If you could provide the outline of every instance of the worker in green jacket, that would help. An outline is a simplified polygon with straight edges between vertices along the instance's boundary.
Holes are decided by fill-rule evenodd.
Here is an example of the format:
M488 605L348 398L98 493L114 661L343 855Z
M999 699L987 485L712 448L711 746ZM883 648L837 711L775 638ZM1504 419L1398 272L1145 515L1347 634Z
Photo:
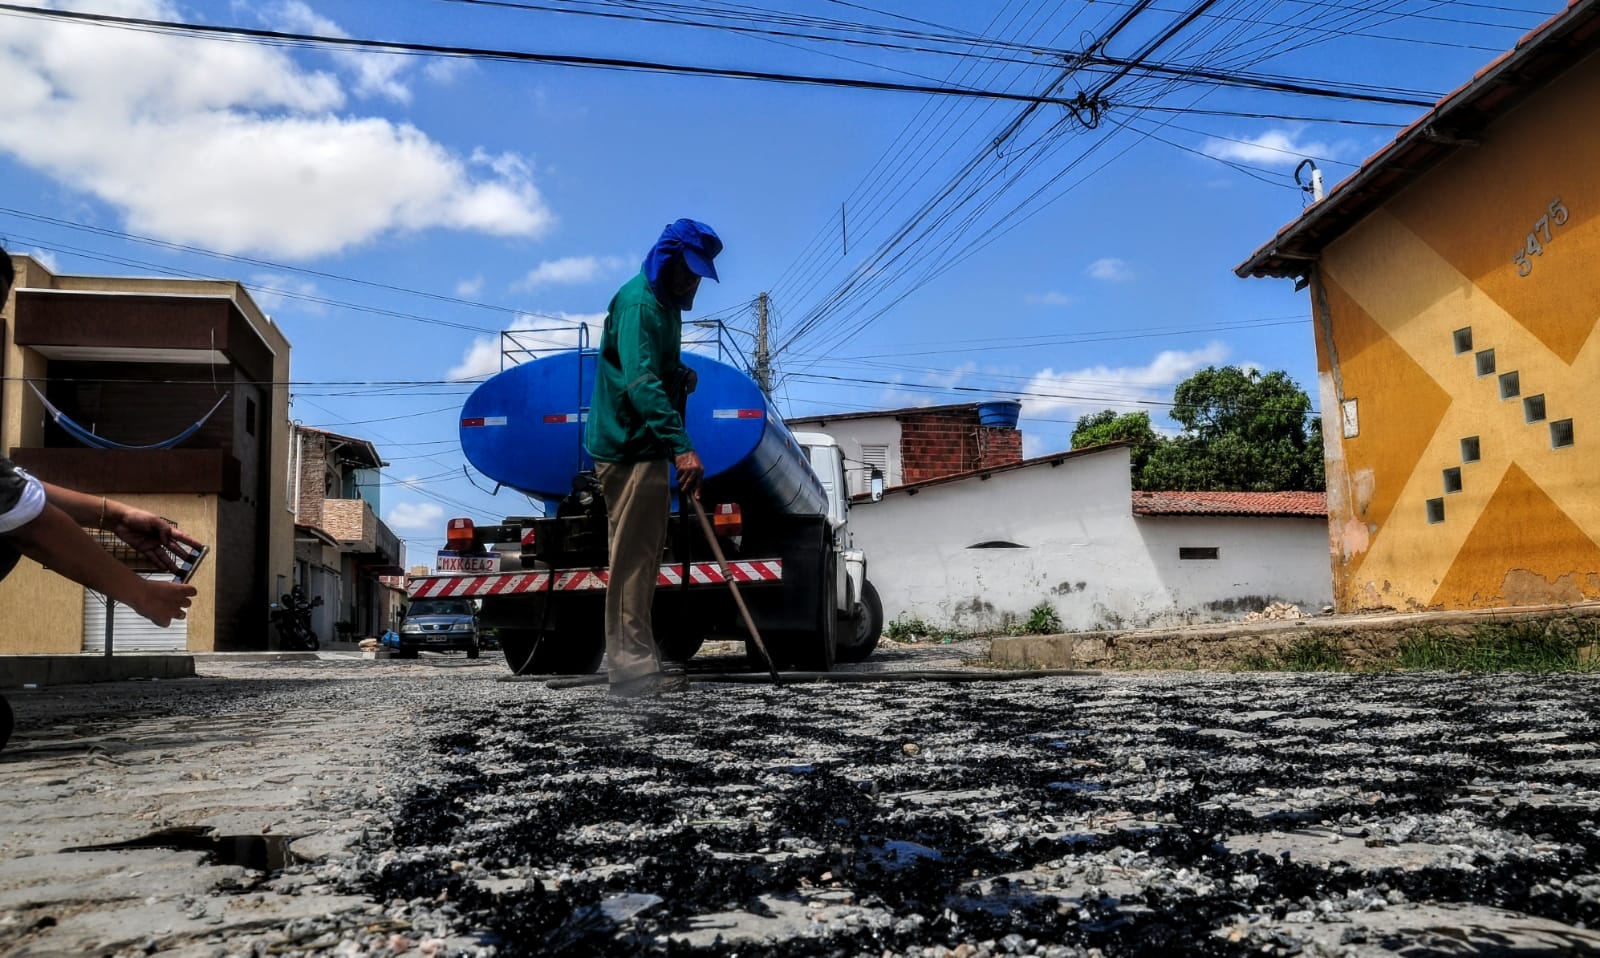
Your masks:
M623 286L610 302L601 339L595 385L584 437L607 504L610 571L605 610L605 630L610 692L627 697L656 695L683 687L683 678L664 676L652 626L651 611L670 513L670 467L675 466L681 494L695 495L704 470L686 429L683 410L696 376L681 360L682 312L690 309L702 278L718 279L713 260L724 245L709 225L682 218L667 226L647 256L641 272Z

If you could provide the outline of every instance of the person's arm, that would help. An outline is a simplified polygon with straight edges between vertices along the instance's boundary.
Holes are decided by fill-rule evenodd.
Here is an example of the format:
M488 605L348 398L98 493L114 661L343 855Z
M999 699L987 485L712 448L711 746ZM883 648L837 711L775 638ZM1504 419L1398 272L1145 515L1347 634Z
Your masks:
M169 551L175 542L198 548L200 543L155 514L140 510L103 496L90 495L49 483L42 483L48 502L64 512L80 526L102 529L112 532L151 561L160 570L181 576L182 571Z
M110 555L82 530L78 517L47 501L37 517L9 532L6 536L22 553L63 576L126 605L159 626L165 627L174 619L181 619L197 590L192 585L144 579ZM98 516L99 502L96 496L95 510Z

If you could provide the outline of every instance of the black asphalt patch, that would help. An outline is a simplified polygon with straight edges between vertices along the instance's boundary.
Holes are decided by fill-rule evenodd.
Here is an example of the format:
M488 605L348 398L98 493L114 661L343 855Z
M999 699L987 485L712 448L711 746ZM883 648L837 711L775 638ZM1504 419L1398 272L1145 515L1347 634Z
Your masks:
M372 866L348 889L394 901L504 955L597 954L882 955L967 954L1128 955L1600 953L1600 869L1600 756L1594 679L1569 676L1246 676L1049 678L1034 683L705 685L655 701L618 705L598 690L499 685L494 704L461 705L442 717L388 836L374 836Z

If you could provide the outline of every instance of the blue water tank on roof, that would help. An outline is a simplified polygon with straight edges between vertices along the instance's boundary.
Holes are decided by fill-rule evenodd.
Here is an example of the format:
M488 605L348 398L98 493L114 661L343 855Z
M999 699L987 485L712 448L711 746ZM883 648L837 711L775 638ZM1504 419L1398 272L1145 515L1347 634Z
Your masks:
M591 400L597 354L572 351L553 355L504 370L484 382L467 398L460 417L461 448L471 464L490 479L552 503L571 492L573 476L594 466L583 447L584 417ZM705 468L708 497L739 502L747 510L763 508L790 514L823 514L826 510L826 495L804 451L756 383L737 368L696 353L684 353L683 360L700 378L687 406L686 427Z

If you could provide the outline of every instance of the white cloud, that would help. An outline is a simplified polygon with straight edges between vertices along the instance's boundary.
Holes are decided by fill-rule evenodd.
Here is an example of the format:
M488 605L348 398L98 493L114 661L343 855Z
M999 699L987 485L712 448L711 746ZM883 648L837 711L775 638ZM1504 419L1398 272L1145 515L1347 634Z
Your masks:
M614 274L623 269L624 261L618 257L573 256L543 261L520 280L513 285L513 290L524 291L547 285L573 285L587 283L603 277Z
M455 287L455 296L462 298L474 298L481 294L484 288L485 282L483 276L479 275L458 282Z
M314 301L324 296L315 283L309 280L281 274L261 273L251 277L248 284L251 297L262 310L271 316L290 308L303 314L322 315L327 312L324 304Z
M1108 282L1125 282L1134 279L1134 273L1130 266L1122 259L1111 257L1097 259L1087 267L1086 272L1089 276L1095 279Z
M452 57L431 57L426 60L422 70L423 74L431 81L437 84L444 85L454 83L462 74L466 73L471 65L470 61L462 58Z
M422 502L400 502L388 509L384 517L385 524L397 532L426 532L437 533L443 529L446 516L445 509L438 504Z
M349 49L334 48L331 54L334 60L356 76L356 92L362 95L383 97L401 103L409 103L412 93L398 78L408 66L407 57ZM298 32L343 38L349 37L336 23L316 13L302 0L291 0L282 5L277 12L281 27L290 32Z
M513 334L507 342L500 334L478 337L464 353L462 361L447 372L445 378L454 381L484 378L500 371L503 350L509 348L518 350L517 360L524 362L558 350L573 348L579 344L579 327L588 326L590 344L598 345L605 318L605 313L589 314L560 313L553 315L519 315L507 330Z
M1225 343L1213 342L1200 349L1188 351L1164 350L1143 366L1110 367L1102 365L1058 372L1052 369L1045 369L1034 376L1027 386L1022 413L1025 418L1073 419L1109 408L1121 411L1149 411L1153 425L1162 428L1165 424L1165 406L1150 406L1149 402L1170 402L1174 386L1201 368L1225 362L1231 350Z
M413 126L381 117L340 114L348 99L338 74L302 67L283 49L11 17L0 39L0 151L120 210L132 231L229 252L302 258L331 253L386 233L440 228L534 237L553 221L525 162L511 155L456 155ZM160 19L180 19L176 7L165 0L120 0L114 12ZM394 76L371 69L356 72L356 92L384 92Z
M1303 131L1293 129L1269 130L1256 137L1241 140L1210 137L1201 148L1202 152L1218 159L1237 161L1262 166L1294 167L1308 157L1336 158L1344 152L1343 146L1318 141L1302 142L1297 140Z
M1066 306L1072 305L1074 301L1072 297L1066 294L1054 291L1040 294L1029 294L1025 296L1025 302L1033 305Z

